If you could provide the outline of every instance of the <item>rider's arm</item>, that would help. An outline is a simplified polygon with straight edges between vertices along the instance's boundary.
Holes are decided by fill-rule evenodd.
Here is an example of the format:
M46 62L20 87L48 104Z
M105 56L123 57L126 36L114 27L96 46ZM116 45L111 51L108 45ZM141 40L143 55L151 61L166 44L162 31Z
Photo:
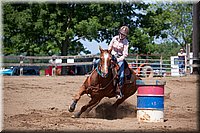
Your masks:
M113 38L110 43L108 47L108 51L109 50L112 48L114 41L115 38Z
M124 60L126 56L127 58L128 54L128 47L129 47L128 43L124 45L123 55L121 57L117 58L117 62Z

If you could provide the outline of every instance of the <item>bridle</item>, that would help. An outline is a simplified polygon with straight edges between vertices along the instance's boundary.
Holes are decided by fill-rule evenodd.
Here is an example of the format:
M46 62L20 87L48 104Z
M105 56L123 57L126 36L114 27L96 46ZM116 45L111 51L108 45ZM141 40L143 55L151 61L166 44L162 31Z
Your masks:
M89 86L92 88L100 88L98 89L102 90L108 87L113 81L117 76L117 74L115 74L108 84L102 88L103 87L97 87ZM105 75L103 75L103 73L98 69L100 66L99 67L97 66L95 70L96 70L99 75L104 78L108 78L107 77L109 73L109 72ZM114 66L113 68L114 65L112 67L112 64L110 68L109 66L109 70L114 69ZM112 63L112 62L111 61L111 63Z
M98 65L98 66L93 70L97 72L99 76L106 79L109 75L110 71L114 75L110 81L109 79L109 82L103 87L97 87L91 86L90 79L91 81L91 77L89 77L89 86L88 88L98 89L99 88L101 90L106 88L112 83L114 79L118 76L117 73L116 73L118 68L119 68L118 64L114 61L112 59L111 50L107 52L105 56L104 54L103 57L107 56L106 57L107 60L105 61L110 61L110 63L108 63L108 66L102 66L102 61L101 59ZM106 72L108 73L104 73L102 70L102 67L106 67L108 71ZM105 51L104 50L100 48L101 53ZM116 74L115 75L113 72L114 70ZM102 54L101 57L99 58L102 58ZM110 58L111 56L111 60Z
M98 68L102 66L97 66L96 69L97 72L101 77L106 78L108 77L109 71L108 73L104 75L104 73L100 70L102 69L98 70L100 69Z
M104 57L103 60L104 58L107 62L110 61L110 62L111 63L106 63L105 65L105 61L103 65L102 63L102 57L99 58L101 58L99 63L97 67L96 68L97 73L103 78L107 78L110 70L112 69L112 64L111 66L112 62L112 58L111 57L112 57L111 53L104 53L103 56ZM102 67L104 67L104 70L106 68L107 69L107 73L105 73L102 71ZM107 65L109 64L109 66ZM110 60L109 59L110 57Z

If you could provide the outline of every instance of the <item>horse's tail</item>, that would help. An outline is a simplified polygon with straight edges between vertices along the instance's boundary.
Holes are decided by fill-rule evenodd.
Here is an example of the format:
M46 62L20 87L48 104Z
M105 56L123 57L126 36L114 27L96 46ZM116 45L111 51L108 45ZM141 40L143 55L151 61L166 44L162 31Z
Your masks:
M134 74L135 80L142 80L136 73L132 68L129 68L130 71L133 76Z

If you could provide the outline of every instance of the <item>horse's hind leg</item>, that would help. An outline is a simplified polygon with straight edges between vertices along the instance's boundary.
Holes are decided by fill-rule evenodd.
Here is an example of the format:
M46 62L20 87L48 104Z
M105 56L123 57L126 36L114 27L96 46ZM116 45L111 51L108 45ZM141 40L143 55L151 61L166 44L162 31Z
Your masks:
M99 104L100 100L98 101L93 105L89 107L86 111L88 113L97 105Z
M81 114L87 110L89 107L89 111L99 103L101 99L91 99L88 104L84 105L79 112L76 113L71 117L75 118L79 118Z
M68 110L69 112L73 112L75 109L77 103L81 97L85 92L85 86L84 85L80 87L82 88L80 88L78 93L74 95L71 105L70 105Z

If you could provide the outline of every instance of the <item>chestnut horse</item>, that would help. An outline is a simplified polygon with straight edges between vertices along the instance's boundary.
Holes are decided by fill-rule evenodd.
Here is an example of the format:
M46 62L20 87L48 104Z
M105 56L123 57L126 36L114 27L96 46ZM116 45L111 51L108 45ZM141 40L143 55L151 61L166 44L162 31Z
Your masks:
M89 109L89 111L94 107L105 97L111 98L116 96L116 90L115 92L117 75L118 66L112 59L111 50L104 50L100 47L99 46L100 52L100 61L97 68L93 70L91 74L87 78L84 82L82 86L80 88L78 92L74 97L72 103L69 107L69 112L73 112L75 109L77 103L83 94L88 94L91 98L91 99L87 104L82 107L80 111L74 114L73 117L78 118L84 112L88 109ZM135 73L132 69L129 68L127 63L125 71L129 72L128 77L125 73L125 80L122 92L123 92L124 95L122 99L118 99L112 106L114 107L112 108L116 108L129 97L135 93L137 89L136 86L136 80L140 79Z

